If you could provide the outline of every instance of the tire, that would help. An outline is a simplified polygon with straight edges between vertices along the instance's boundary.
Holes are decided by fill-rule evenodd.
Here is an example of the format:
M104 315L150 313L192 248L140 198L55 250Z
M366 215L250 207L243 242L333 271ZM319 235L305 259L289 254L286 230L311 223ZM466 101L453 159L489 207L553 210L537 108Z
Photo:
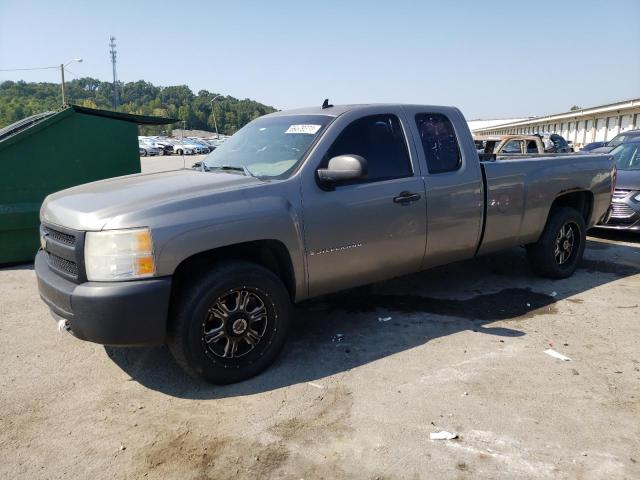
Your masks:
M265 370L276 358L282 349L287 337L292 311L292 305L287 289L276 275L259 265L243 261L226 261L196 278L177 292L172 308L168 332L168 346L178 364L192 376L202 378L216 384L228 384L248 379Z
M178 149L177 151L176 149L176 154L178 155L182 155L182 151L183 153L182 149Z
M158 152L158 156L163 156L165 153L163 149L161 147Z
M527 246L527 253L530 264L534 272L541 276L554 279L567 278L573 274L582 259L586 243L586 226L583 217L577 210L567 207L556 207L551 210L546 226L539 240L535 243Z
M148 154L147 150L145 149L144 148L142 155L143 156L145 156L145 158Z

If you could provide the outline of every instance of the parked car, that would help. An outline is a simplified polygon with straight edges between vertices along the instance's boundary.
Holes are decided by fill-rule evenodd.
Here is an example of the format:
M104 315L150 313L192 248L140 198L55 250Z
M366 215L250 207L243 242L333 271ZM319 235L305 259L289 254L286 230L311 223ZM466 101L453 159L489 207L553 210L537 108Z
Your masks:
M617 169L617 179L611 205L611 216L597 227L640 231L640 135L625 142L620 144L612 150L611 154L615 160Z
M206 154L210 153L211 149L209 145L205 142L199 139L195 138L189 138L190 143L196 146L197 150L197 153L202 154Z
M155 152L155 155L164 155L164 149L159 145L157 143L154 139L146 137L139 137L139 145L147 150L147 154L151 155L151 151Z
M569 153L573 151L568 143L565 138L558 134L553 133L549 134L537 134L543 142L545 146L545 153Z
M139 143L139 152L140 150L142 156L153 156L160 155L160 149L147 143Z
M598 141L600 142L592 142L585 145L579 150L582 152L588 152L606 145L606 142L602 141Z
M165 155L172 155L174 152L174 148L172 143L167 140L162 139L164 140L156 140L155 144L158 148L162 150L162 154Z
M173 148L175 153L178 155L191 155L196 153L196 146L186 142L179 142L175 144L174 144Z
M607 142L606 146L611 147L616 147L621 144L640 138L640 128L635 130L628 130L617 135L614 138Z
M570 153L572 150L562 136L555 134L533 134L529 135L517 134L507 134L509 135L491 136L476 136L474 141L477 150L480 145L483 144L483 153L488 154L493 154L499 156L516 156L532 154L557 153Z
M614 148L621 144L631 141L635 139L640 138L640 130L629 130L615 136L614 138L609 141L605 142L602 146L598 147L592 149L591 152L596 153L607 153L611 152Z
M614 163L610 155L533 156L515 161L480 161L464 116L457 108L413 105L327 106L272 114L253 120L204 159L204 168L127 176L72 188L47 196L41 209L42 247L34 260L40 295L61 326L80 339L111 345L149 345L167 343L177 362L190 373L217 383L236 382L254 376L271 364L284 346L295 302L524 244L533 270L540 275L556 279L570 276L580 263L586 243L585 230L597 224L609 208L614 184Z

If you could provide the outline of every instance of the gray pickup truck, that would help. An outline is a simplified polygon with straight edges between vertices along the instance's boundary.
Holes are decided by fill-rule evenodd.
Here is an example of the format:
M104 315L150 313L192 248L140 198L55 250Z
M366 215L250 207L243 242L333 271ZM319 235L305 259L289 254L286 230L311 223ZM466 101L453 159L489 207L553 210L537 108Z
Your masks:
M254 376L273 362L285 343L295 302L519 245L526 246L533 271L550 278L565 278L573 273L584 252L586 230L607 215L615 182L615 166L609 155L555 156L481 162L463 114L454 107L407 105L330 106L279 112L252 121L209 155L197 168L120 177L71 188L48 196L41 209L41 248L34 260L40 295L60 325L80 339L111 345L154 345L167 343L178 363L192 374L216 383L236 382Z

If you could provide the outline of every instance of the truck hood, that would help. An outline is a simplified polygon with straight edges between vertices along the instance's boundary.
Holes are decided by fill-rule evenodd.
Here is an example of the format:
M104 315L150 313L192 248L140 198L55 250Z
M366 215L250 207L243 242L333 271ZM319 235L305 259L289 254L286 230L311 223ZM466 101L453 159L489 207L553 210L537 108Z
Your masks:
M46 197L41 209L41 220L76 230L102 230L110 219L126 213L190 198L209 195L225 191L263 183L258 179L235 173L215 172L205 172L184 169L165 172L124 176L85 184L60 191Z
M616 188L624 190L636 190L640 191L640 170L622 170L617 170L617 175Z

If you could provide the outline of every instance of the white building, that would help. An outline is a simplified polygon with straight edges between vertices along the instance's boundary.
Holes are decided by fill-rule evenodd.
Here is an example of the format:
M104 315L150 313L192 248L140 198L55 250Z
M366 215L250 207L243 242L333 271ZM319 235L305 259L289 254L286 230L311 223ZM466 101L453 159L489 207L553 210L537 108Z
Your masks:
M540 117L536 117L497 125L475 127L471 127L473 134L492 135L513 134L556 133L561 135L567 140L573 142L574 146L579 147L591 142L609 140L619 133L629 129L640 128L640 98L620 102Z

